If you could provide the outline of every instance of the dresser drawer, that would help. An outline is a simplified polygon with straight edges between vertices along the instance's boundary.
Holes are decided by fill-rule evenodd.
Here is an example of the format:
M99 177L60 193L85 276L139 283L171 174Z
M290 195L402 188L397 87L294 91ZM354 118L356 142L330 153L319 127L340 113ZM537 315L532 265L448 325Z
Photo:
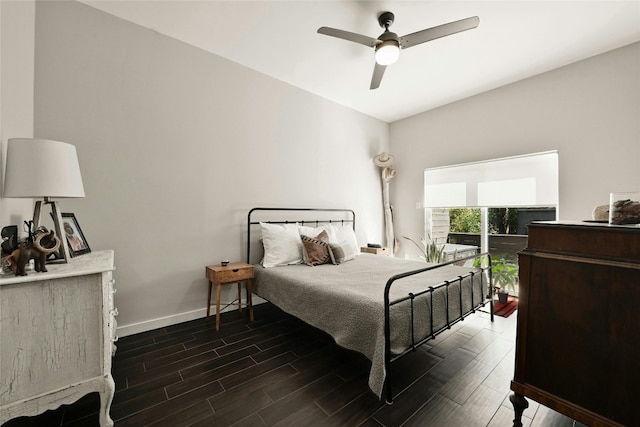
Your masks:
M208 280L216 284L221 284L242 281L254 278L254 273L253 266L245 263L232 263L226 266L209 266L206 268L206 272Z

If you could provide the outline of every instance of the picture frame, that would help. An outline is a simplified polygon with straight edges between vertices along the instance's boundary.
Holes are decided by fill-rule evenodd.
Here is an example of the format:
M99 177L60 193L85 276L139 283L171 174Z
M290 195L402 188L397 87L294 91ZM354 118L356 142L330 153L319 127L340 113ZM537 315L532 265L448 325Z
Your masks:
M87 241L74 214L72 213L61 213L61 215L63 222L62 226L64 230L69 248L69 251L72 257L91 252L91 250Z

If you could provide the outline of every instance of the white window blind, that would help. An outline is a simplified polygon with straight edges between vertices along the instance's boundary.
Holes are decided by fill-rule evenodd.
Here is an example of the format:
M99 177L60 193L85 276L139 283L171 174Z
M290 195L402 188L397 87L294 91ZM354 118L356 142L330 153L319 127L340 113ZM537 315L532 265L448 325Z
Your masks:
M440 207L518 207L558 206L558 151L546 152L443 167L426 169L424 175L424 206L429 208Z

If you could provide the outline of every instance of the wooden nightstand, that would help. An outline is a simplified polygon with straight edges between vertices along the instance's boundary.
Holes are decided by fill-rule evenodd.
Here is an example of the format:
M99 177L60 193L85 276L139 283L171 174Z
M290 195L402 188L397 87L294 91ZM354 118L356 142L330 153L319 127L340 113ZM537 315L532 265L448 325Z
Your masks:
M238 288L238 301L239 311L242 311L241 290L241 282L246 282L247 296L247 305L250 311L250 321L253 321L252 292L252 287L251 280L254 276L254 269L252 265L245 263L235 262L237 263L230 263L225 266L219 265L210 265L206 267L206 276L209 282L208 289L207 320L210 315L211 296L212 284L216 284L216 330L219 330L220 318L220 302L222 285L233 283L237 282Z
M386 247L381 248L361 247L361 252L365 253L369 253L379 255L383 255L388 256L392 253L391 252L388 247L387 249Z

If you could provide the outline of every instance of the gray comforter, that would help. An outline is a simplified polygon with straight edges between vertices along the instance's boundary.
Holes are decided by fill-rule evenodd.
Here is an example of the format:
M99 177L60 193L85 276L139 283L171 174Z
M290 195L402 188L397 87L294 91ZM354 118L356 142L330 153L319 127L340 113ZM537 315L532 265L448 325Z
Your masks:
M425 263L369 254L361 254L354 260L338 265L327 264L314 267L301 265L267 268L257 265L255 269L254 293L309 324L330 334L340 346L360 352L372 361L369 379L369 386L377 396L381 398L385 380L384 350L385 346L384 325L384 288L387 281L393 275L426 267ZM469 267L446 266L397 281L391 288L390 297L391 301L441 283L446 280L452 281L474 269ZM409 303L404 302L391 307L391 332L392 354L399 354L411 344L411 325ZM428 298L416 298L415 323L417 340L428 336L431 330ZM446 293L444 288L434 293L434 328L438 329L446 325ZM449 312L451 321L460 316L459 282L449 285ZM473 300L475 305L482 301L483 292L480 281L476 276L473 288ZM463 312L471 310L471 287L463 286Z

